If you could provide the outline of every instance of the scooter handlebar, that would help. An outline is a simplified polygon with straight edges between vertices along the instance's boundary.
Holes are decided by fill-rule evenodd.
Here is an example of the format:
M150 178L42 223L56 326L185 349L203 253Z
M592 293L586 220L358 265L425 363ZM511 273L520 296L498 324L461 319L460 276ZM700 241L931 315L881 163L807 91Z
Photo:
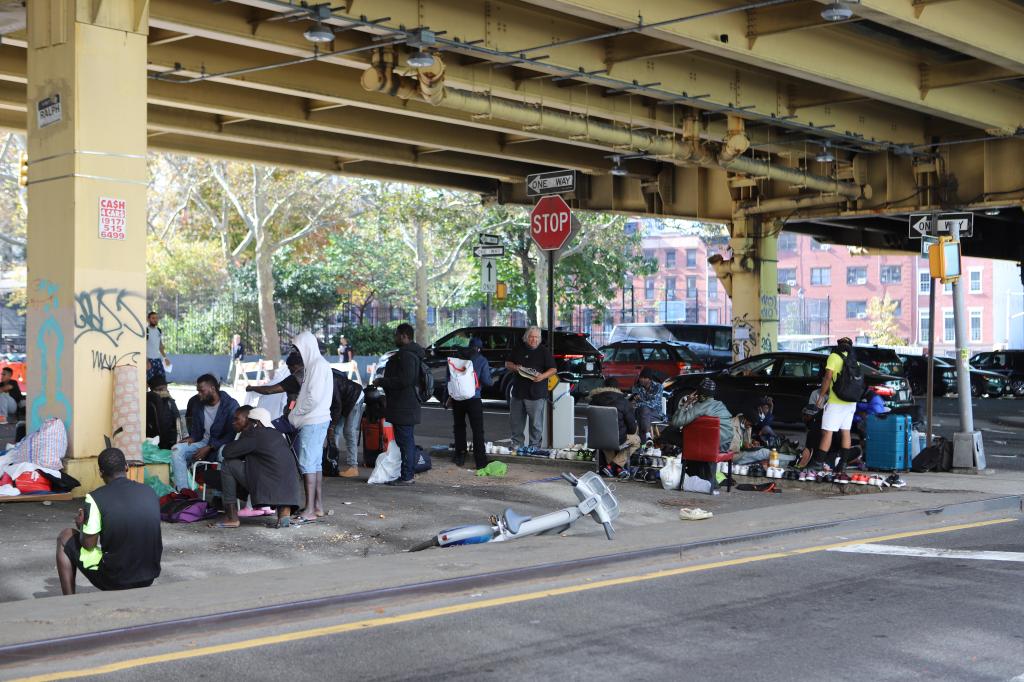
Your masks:
M612 540L614 535L614 529L610 522L603 522L603 526L605 530L606 534L608 540Z
M578 478L574 474L567 472L562 472L561 475L563 479L564 479L572 485L576 486L578 482Z

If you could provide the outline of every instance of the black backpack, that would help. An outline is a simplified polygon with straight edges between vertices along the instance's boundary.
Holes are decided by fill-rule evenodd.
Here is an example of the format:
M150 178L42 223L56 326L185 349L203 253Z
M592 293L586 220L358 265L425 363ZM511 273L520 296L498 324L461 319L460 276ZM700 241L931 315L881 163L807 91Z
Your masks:
M866 389L866 385L861 368L856 358L855 351L851 347L843 359L843 367L838 376L833 378L832 390L839 399L848 402L858 402L863 396ZM837 348L836 353L843 357Z
M913 459L911 466L911 472L921 473L935 471L952 471L953 443L938 436L931 445L923 449Z
M416 386L416 394L417 398L420 403L427 403L434 395L435 386L434 385L434 378L431 370L427 364L420 358L416 358L419 362L419 375Z

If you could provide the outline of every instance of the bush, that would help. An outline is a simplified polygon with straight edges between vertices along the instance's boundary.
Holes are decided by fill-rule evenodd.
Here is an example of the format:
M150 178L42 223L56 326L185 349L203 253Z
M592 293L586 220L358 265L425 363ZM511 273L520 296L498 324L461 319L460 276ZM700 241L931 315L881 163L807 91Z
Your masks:
M332 344L328 352L332 354L336 352L340 336L345 336L357 355L378 356L394 348L394 331L400 321L378 326L368 325L356 325L343 327L340 333L332 337L331 342Z

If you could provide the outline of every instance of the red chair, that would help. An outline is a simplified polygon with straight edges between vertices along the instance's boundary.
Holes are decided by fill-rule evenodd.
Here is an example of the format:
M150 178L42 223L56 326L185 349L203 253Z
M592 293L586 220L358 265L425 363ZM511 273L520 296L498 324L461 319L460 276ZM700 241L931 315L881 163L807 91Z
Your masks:
M717 488L717 463L722 462L727 462L727 492L731 492L733 452L720 452L720 423L717 417L701 416L682 429L683 450L682 455L684 472L686 462L700 462L706 475L701 477L710 479L712 495ZM680 485L681 490L683 478L681 476Z

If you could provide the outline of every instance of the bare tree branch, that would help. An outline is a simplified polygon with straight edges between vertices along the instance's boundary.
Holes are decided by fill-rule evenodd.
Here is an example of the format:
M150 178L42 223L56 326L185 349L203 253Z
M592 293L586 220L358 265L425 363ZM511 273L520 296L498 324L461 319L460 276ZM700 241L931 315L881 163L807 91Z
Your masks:
M432 283L449 276L454 268L459 254L465 244L475 233L467 231L457 245L453 249L442 263L440 271L428 277L428 281Z

